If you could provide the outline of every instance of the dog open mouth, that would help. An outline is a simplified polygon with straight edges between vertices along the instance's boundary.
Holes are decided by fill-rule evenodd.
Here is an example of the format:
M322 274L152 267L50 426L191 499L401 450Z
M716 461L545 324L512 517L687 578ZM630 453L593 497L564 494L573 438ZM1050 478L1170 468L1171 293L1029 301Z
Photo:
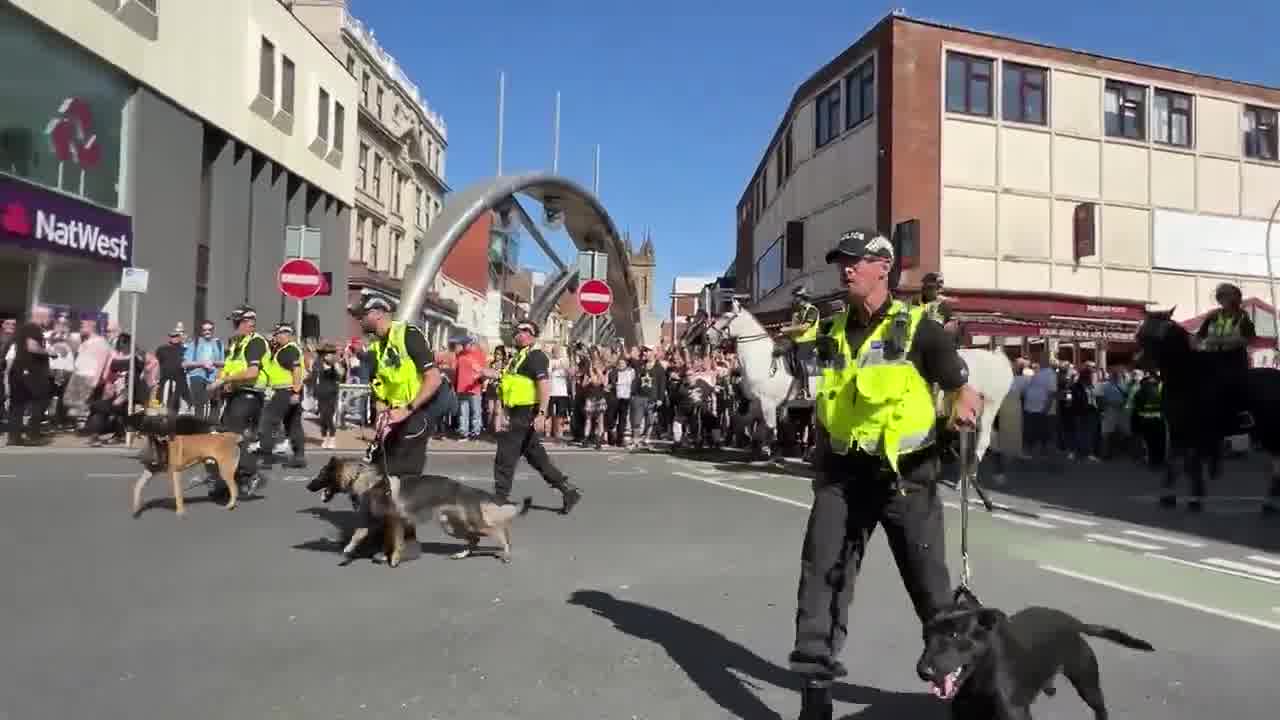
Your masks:
M959 688L959 680L965 666L960 666L948 674L943 677L941 683L936 680L930 683L930 690L933 695L943 700L949 700L953 699Z
M336 493L335 489L331 487L326 487L321 490L321 498L322 502L326 504L330 502Z

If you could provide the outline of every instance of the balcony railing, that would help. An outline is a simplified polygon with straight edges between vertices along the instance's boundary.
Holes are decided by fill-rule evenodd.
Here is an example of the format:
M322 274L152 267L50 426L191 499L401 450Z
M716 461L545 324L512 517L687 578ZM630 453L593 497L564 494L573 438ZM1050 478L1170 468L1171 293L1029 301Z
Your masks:
M442 138L447 139L447 129L443 117L430 109L420 89L406 74L392 55L379 45L372 31L349 12L344 12L344 28L354 36L378 61L389 75L414 102L422 111L429 121L439 132Z

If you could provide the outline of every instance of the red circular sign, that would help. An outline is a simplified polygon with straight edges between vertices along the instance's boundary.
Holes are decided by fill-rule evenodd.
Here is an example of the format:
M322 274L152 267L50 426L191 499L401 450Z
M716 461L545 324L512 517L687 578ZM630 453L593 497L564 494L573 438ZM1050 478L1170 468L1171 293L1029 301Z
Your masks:
M315 263L307 259L295 258L284 262L278 272L278 287L281 293L287 297L298 300L304 300L315 296L322 290L324 283L324 276Z
M578 301L581 309L588 315L597 316L605 314L610 309L612 302L612 292L608 284L601 280L593 279L581 284L578 290Z

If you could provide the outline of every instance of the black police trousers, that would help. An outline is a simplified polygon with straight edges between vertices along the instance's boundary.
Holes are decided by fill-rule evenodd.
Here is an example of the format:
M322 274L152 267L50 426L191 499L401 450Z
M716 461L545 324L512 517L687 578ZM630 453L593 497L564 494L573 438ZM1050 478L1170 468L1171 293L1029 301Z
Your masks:
M263 405L263 396L259 393L247 391L238 391L231 395L225 403L221 422L222 431L241 434L239 461L235 476L237 481L243 481L255 477L258 470L258 462L256 454L247 451L248 446L255 440ZM216 476L212 465L206 465L211 479ZM221 486L214 482L215 489ZM230 482L229 477L223 481Z
M507 407L508 419L508 429L499 435L494 463L495 494L504 497L509 495L513 485L515 469L520 458L524 457L535 470L540 473L546 483L553 488L563 488L566 477L552 462L541 442L540 434L533 428L536 406Z
M814 679L831 679L846 674L839 661L848 633L848 610L853 599L855 582L875 526L882 525L905 587L922 624L951 602L952 590L946 563L943 508L937 489L939 462L933 447L900 457L901 478L897 478L886 462L855 450L848 456L837 456L822 446L814 488L814 499L803 543L794 649L789 658L793 670Z
M371 457L372 462L387 474L404 478L420 476L424 471L432 421L430 405L416 411L391 428Z
M302 423L303 413L301 401L294 403L290 400L294 397L288 388L275 391L265 404L260 430L260 454L271 462L276 442L276 425L282 425L292 447L293 457L300 459L305 456L305 436Z

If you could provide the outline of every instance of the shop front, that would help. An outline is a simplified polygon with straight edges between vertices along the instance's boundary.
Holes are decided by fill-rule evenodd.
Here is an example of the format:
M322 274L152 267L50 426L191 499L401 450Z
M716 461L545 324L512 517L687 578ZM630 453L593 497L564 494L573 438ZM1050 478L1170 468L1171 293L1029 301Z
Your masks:
M131 265L133 250L132 220L127 216L11 177L0 174L0 312L17 317L24 316L32 305L40 303L75 318L93 317L104 321L117 313L121 268Z
M1012 357L1043 357L1045 353L1064 361L1076 363L1092 361L1101 366L1130 363L1136 349L1135 334L1145 314L1146 302L1108 298L1090 298L1052 293L1035 293L989 290L948 289L945 293L963 334L965 346L1001 348Z

